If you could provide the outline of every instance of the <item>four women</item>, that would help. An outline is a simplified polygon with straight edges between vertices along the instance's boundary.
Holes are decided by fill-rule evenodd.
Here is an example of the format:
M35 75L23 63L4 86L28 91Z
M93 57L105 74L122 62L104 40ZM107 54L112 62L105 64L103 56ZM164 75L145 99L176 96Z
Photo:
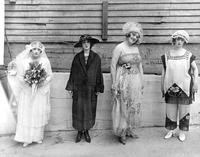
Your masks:
M33 42L21 53L20 53L12 63L14 69L10 70L8 77L11 85L15 82L12 89L18 106L18 113L15 140L19 142L23 142L24 147L33 142L42 143L43 138L44 128L49 118L50 108L49 98L50 94L50 81L52 78L52 72L50 63L46 55L44 45L39 42ZM141 42L143 35L142 27L139 23L133 22L128 22L122 26L125 37L125 41L117 45L113 51L111 66L111 77L112 83L113 105L112 116L114 133L122 144L126 144L126 137L138 138L134 130L139 126L141 119L141 98L143 87L143 73L142 62L138 47ZM172 42L173 48L168 52L162 56L163 68L161 87L162 92L165 97L166 104L166 121L165 126L170 131L166 134L165 139L172 137L175 134L177 126L177 109L179 112L179 128L181 131L179 135L179 140L184 141L186 137L183 131L189 131L190 106L195 92L197 92L197 86L198 70L195 61L195 57L188 51L183 48L183 45L189 41L189 34L185 31L181 30L176 32L172 35ZM73 126L78 132L76 138L76 142L80 142L83 135L87 142L91 142L89 131L95 124L97 101L97 97L99 93L103 93L104 89L103 77L101 69L101 60L98 54L91 50L92 46L100 41L86 34L81 36L79 40L74 47L81 47L82 51L75 55L72 64L69 79L66 88L72 96L73 100L72 109ZM45 73L44 81L34 86L27 81L25 77L33 62L37 62L44 69Z

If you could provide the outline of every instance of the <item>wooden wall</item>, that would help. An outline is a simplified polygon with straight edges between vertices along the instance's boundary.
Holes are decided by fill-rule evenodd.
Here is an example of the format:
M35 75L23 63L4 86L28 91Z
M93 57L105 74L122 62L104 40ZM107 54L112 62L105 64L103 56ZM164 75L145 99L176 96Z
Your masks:
M177 30L182 29L187 30L191 37L190 44L187 48L195 54L197 54L197 61L199 57L198 51L200 47L200 0L117 0L107 0L108 4L108 10L104 9L104 13L108 15L107 19L103 19L103 10L102 4L104 0L16 0L16 3L10 3L9 0L5 0L5 26L7 38L10 45L12 56L14 57L23 49L24 45L30 41L39 40L43 42L47 48L47 53L51 61L54 71L68 71L70 67L72 59L75 53L79 51L78 49L73 49L74 42L78 41L80 35L86 33L90 34L100 39L102 42L93 48L101 55L103 64L102 67L104 72L109 72L109 67L112 50L116 44L125 39L124 38L121 28L124 23L128 21L137 21L141 23L144 29L144 41L141 47L141 51L144 63L144 69L145 73L152 73L159 74L161 68L160 55L169 49L170 45L170 35ZM8 53L7 45L6 44L5 55L5 64L7 64L10 60ZM107 34L107 40L102 40L102 33ZM103 27L103 21L107 21L107 27Z

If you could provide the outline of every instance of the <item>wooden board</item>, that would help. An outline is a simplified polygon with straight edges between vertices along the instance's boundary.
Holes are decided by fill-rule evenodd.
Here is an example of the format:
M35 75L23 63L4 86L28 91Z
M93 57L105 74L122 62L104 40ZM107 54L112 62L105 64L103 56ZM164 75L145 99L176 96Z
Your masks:
M17 4L74 4L78 3L82 4L101 3L103 0L72 0L54 0L17 0L16 3ZM134 3L140 3L138 4L145 3L149 3L147 4L156 3L164 3L162 4L169 3L175 3L179 4L186 3L200 3L199 0L168 0L109 0L110 5L111 4L122 3L129 3L127 4ZM5 0L5 4L9 4L9 0Z

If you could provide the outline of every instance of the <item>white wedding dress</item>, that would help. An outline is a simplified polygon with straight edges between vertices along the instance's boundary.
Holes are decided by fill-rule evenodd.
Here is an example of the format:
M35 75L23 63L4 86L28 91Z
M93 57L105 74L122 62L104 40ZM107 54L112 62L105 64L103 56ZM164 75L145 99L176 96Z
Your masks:
M7 97L3 87L2 84L1 80L0 82L0 101L1 99L0 104L0 135L4 134L8 134L16 132L15 131L16 125L16 121L10 105Z

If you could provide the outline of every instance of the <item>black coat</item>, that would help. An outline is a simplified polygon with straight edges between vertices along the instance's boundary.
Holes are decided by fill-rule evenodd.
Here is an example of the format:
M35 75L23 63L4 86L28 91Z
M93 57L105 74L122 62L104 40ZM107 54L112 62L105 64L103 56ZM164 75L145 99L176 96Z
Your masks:
M85 63L84 53L83 51L79 53L74 57L71 68L70 75L66 88L66 90L73 91L73 100L72 109L73 127L78 130L81 130L88 129L92 128L95 123L96 111L97 101L97 97L96 92L100 92L103 93L104 89L103 80L103 76L101 70L101 60L98 54L97 54L91 50L88 59L86 66Z

